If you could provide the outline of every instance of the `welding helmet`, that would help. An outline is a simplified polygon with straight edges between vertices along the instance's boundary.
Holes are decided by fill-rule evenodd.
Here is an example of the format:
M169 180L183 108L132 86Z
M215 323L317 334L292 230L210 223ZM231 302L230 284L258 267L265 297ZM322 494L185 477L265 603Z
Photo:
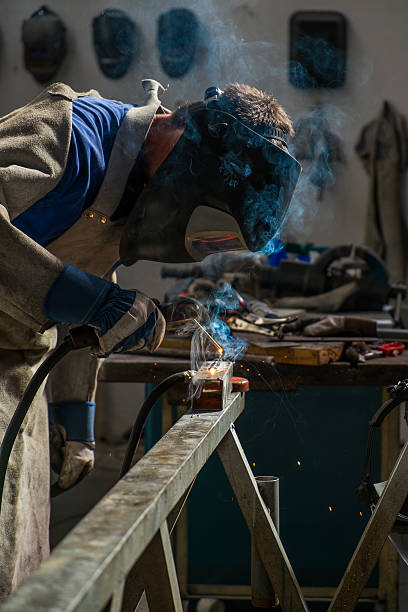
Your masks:
M26 69L32 73L35 79L41 83L45 83L51 80L60 66L65 56L66 52L65 26L56 14L45 6L43 6L30 16L31 17L23 22L22 33L22 38L24 46L24 60Z
M97 17L93 19L93 42L99 66L103 73L108 77L114 79L122 77L128 70L131 64L133 58L139 47L139 36L134 23L123 10L115 9L106 9Z
M157 41L159 52L160 62L163 69L169 77L181 77L185 75L193 63L196 50L198 29L198 22L196 16L191 10L183 8L174 8L161 15L158 20L158 30Z
M207 90L204 103L188 114L184 132L168 156L155 173L136 201L125 224L120 246L120 257L123 265L130 265L140 259L173 263L200 261L210 254L239 250L259 251L277 234L284 220L300 171L300 164L289 153L271 142L270 138L283 140L283 132L269 127L267 132L256 131L222 108L218 101L223 92L214 87Z

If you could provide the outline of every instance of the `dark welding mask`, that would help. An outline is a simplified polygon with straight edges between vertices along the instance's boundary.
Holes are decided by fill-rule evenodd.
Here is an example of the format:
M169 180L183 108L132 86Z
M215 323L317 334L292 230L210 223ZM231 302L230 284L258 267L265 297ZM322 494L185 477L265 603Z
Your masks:
M218 95L212 96L208 104L189 114L184 132L171 152L155 173L136 201L126 222L120 244L120 257L123 265L130 265L140 259L173 263L200 261L210 254L239 250L261 251L279 231L284 221L300 171L300 164L287 152L271 142L270 138L283 140L283 133L270 127L267 134L260 134L243 123L233 115L218 108L216 99Z
M99 67L106 76L113 79L119 78L126 74L139 47L139 36L134 23L122 10L116 9L106 9L99 16L93 19L93 41Z
M168 11L160 16L158 22L158 31L157 40L159 52L160 62L163 69L169 77L181 77L185 75L193 63L197 45L198 25L197 18L191 10L183 8L176 8Z
M65 27L59 18L54 12L49 10L46 6L42 6L41 8L31 15L31 17L23 22L22 33L22 38L24 46L24 60L26 69L33 74L34 78L41 83L46 83L52 79L61 65L66 53Z

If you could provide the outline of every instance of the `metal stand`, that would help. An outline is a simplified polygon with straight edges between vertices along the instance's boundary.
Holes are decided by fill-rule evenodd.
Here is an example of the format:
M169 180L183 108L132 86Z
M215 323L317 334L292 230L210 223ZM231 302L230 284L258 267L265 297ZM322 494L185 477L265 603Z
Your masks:
M408 468L408 441L404 447L391 473L386 487L366 527L332 601L328 612L337 612L352 611L356 605L360 594L380 554L382 548L388 536L392 529L397 516L407 496Z
M254 477L234 428L233 424L219 445L217 451L249 529L252 533L253 520L262 533L262 537L257 538L257 549L263 565L279 599L282 610L291 612L308 611L302 593L274 524L266 506L260 494Z
M195 478L213 452L217 451L254 541L259 563L263 565L268 580L262 580L262 593L272 585L283 612L307 612L308 608L279 536L278 530L268 509L276 505L277 499L268 498L263 484L261 493L238 438L233 424L244 408L244 394L233 393L221 411L207 414L186 414L168 432L95 507L70 533L46 561L1 607L1 612L17 612L34 609L38 612L133 612L145 589L151 612L182 612L182 605L169 534ZM408 442L393 469L385 489L370 519L330 606L329 612L351 612L354 608L406 497L408 477Z

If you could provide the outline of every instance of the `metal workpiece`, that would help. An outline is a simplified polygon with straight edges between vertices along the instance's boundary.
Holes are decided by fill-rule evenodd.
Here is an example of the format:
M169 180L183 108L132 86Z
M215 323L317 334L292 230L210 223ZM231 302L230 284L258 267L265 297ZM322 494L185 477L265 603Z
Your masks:
M244 394L236 393L231 395L224 409L220 412L204 414L188 414L182 417L167 433L85 517L54 550L49 558L1 607L1 612L17 612L34 609L38 612L100 612L112 598L117 607L126 596L123 592L126 579L137 561L143 560L144 552L148 556L149 546L157 536L160 541L155 550L163 549L162 564L168 559L168 544L166 530L162 527L169 514L176 505L244 408ZM174 584L170 587L168 580L175 575L167 564L167 585L156 584L156 590L163 589L174 597ZM177 610L177 600L169 606L163 605L159 610ZM154 612L158 611L158 606L149 608Z
M257 523L256 500L256 496L254 496L253 505L253 528L251 540L251 595L252 605L255 607L270 609L279 605L279 600L274 590L270 580L259 555L257 545L257 539L262 537L262 531ZM255 480L257 484L259 492L266 506L277 531L279 534L279 478L274 476L256 476Z
M216 360L204 362L192 378L192 390L193 394L192 403L192 412L206 412L223 410L229 399L232 391L232 385L233 363L226 361Z

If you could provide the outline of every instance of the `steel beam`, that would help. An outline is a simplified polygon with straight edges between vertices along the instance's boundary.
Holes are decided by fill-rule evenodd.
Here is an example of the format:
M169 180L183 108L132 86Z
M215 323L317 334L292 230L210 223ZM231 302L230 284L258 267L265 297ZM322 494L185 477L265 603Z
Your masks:
M128 573L153 539L170 513L242 411L244 406L243 394L234 393L223 411L203 414L188 414L182 417L168 432L85 517L54 550L50 557L1 607L1 612L18 612L34 609L38 612L96 612L104 607L126 579Z

